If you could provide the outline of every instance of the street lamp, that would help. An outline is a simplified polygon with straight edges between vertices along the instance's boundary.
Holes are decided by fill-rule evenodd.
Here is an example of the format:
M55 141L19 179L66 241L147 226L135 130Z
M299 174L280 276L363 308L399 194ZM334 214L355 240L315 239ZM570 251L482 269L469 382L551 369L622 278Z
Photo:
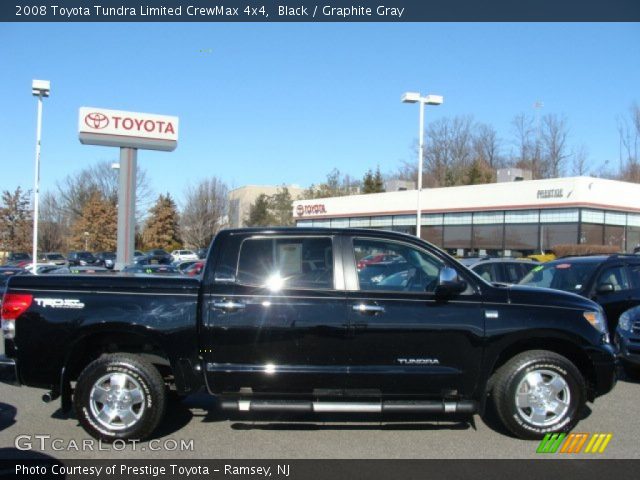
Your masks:
M420 196L422 188L422 171L424 144L424 105L439 105L443 103L443 97L439 95L430 95L422 96L417 92L407 92L402 95L401 99L402 103L420 103L419 126L419 141L418 164L417 200L416 229L416 236L420 239L421 225L421 215Z
M32 95L38 97L37 120L36 141L35 164L34 206L33 221L33 234L32 261L34 265L33 274L37 274L37 270L35 266L37 262L38 238L39 193L40 173L40 158L41 136L42 110L42 101L43 97L49 97L50 93L50 81L46 80L32 80Z

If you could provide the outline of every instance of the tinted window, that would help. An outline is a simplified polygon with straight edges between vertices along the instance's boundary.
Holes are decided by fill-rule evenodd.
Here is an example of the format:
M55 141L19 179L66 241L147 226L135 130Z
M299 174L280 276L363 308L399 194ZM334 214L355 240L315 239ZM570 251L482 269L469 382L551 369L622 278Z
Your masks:
M632 282L635 288L640 288L640 264L634 264L629 266L629 270Z
M609 284L613 285L614 291L626 290L630 288L626 273L624 266L615 266L604 269L600 274L597 281L596 286L599 286L603 284Z
M358 269L359 290L381 290L422 292L435 290L440 269L444 266L440 260L422 251L404 244L364 239L354 239L354 251L357 263L361 259L371 255L384 255L393 260L380 262L373 264L367 264Z
M549 263L535 267L522 279L521 284L567 291L572 292L576 292L582 290L594 273L598 265L598 262L576 262L572 263L568 262L559 261L557 262Z
M500 281L498 271L499 266L495 264L478 264L472 268L475 272L485 280L489 282L495 282Z
M236 279L241 283L249 285L264 286L274 290L292 288L334 289L333 274L333 258L332 243L330 238L307 238L277 238L247 239L242 244L239 256Z

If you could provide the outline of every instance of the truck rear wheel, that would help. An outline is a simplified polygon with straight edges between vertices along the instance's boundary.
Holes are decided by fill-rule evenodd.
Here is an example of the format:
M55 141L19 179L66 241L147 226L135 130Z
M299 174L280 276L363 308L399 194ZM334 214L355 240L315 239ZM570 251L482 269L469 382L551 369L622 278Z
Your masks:
M74 393L74 406L81 425L92 437L108 442L119 440L141 440L149 436L155 429L163 417L166 400L166 393L163 378L154 366L142 358L131 354L109 354L102 356L88 365L79 376Z
M535 350L522 353L514 357L497 371L492 396L498 415L505 427L518 437L528 439L538 439L548 433L569 431L576 425L585 402L586 390L584 378L574 364L564 357L553 352L540 350Z

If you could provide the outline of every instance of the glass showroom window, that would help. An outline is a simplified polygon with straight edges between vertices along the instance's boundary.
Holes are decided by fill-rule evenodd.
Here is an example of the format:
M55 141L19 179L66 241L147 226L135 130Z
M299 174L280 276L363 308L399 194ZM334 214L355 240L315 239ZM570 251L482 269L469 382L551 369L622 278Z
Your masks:
M421 231L421 238L439 247L443 247L443 230L444 230L442 226L422 226Z
M506 251L511 251L511 255L516 257L529 255L538 252L539 228L539 224L507 224L505 227L505 243L504 247Z
M605 245L614 246L620 248L621 252L625 250L625 227L621 226L613 225L605 225L604 236L604 241Z
M541 248L543 250L553 250L554 247L558 245L569 244L575 244L578 240L578 223L558 223L556 224L548 224L540 226L541 230L542 243Z
M600 224L595 224L583 223L581 226L580 239L579 243L583 244L594 245L603 245L604 226Z
M504 225L474 225L473 232L473 249L481 255L486 255L497 256L503 249L503 245Z

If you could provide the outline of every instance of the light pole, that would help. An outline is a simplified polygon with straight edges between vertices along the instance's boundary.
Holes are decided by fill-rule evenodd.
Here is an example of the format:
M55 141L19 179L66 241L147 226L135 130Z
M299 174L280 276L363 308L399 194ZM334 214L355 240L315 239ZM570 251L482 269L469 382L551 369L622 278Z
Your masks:
M40 170L41 125L42 121L42 103L43 97L48 97L50 94L50 81L44 80L32 80L32 95L38 97L37 121L36 140L35 165L34 199L33 228L33 241L32 252L33 274L37 274L37 270L35 267L37 263L38 237L39 194Z
M443 103L443 97L438 95L430 95L422 96L417 92L407 92L402 95L401 100L404 103L420 103L419 122L419 141L418 164L417 198L416 217L416 236L420 239L421 227L421 211L420 198L422 187L422 169L424 149L424 109L425 105L439 105Z

